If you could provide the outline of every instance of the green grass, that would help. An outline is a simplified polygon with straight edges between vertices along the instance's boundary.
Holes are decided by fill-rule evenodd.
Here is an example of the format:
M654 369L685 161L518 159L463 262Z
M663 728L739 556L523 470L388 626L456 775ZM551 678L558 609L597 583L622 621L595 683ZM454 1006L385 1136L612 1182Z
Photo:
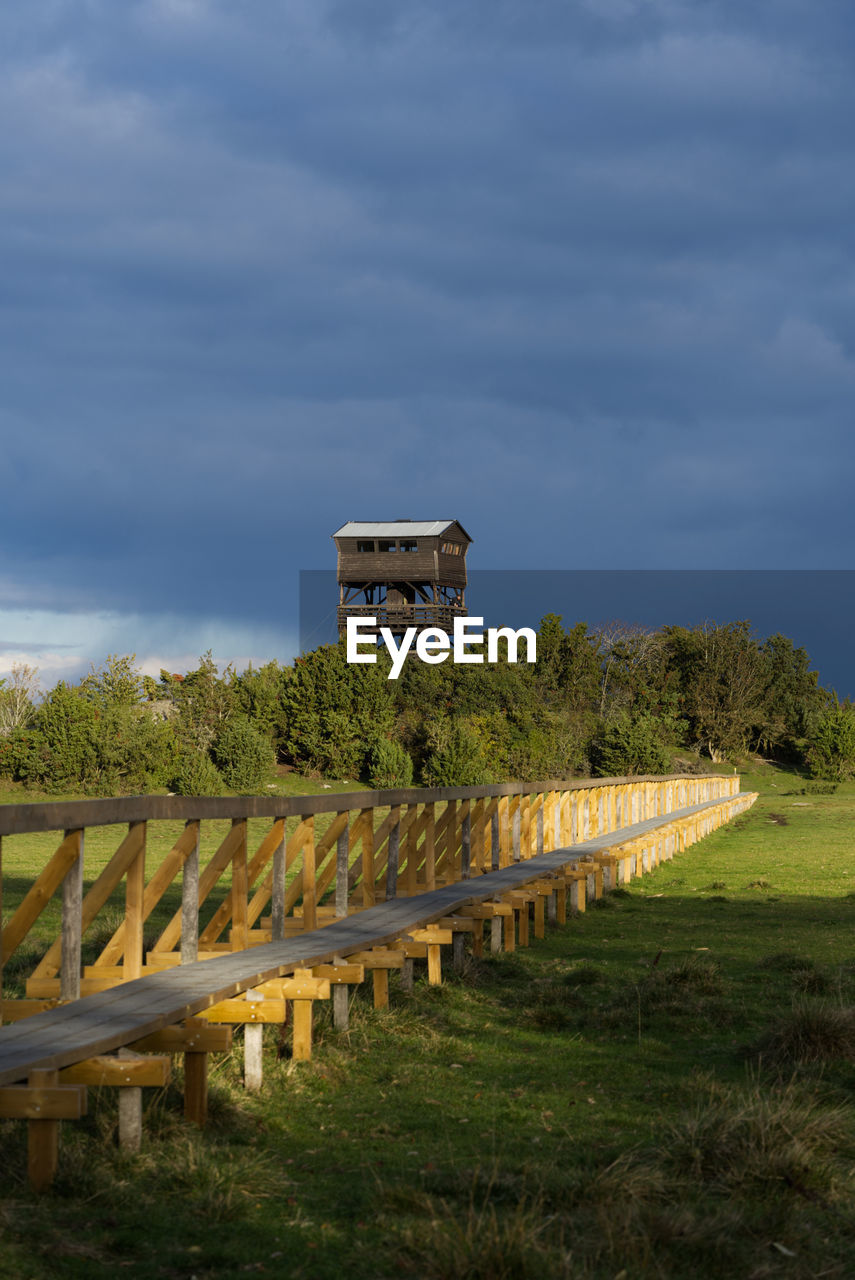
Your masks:
M767 767L743 779L762 796L749 813L527 950L469 963L464 974L406 996L393 980L391 1010L377 1014L362 993L353 997L350 1032L334 1031L327 1008L317 1005L315 1058L307 1065L276 1057L278 1029L269 1028L264 1093L250 1098L240 1085L240 1045L212 1069L212 1123L202 1138L187 1130L180 1115L180 1080L150 1099L143 1153L127 1159L115 1147L115 1099L96 1096L86 1122L64 1125L60 1173L53 1192L38 1200L25 1189L25 1126L3 1125L3 1195L0 1201L0 1276L37 1280L59 1277L222 1277L257 1272L292 1277L528 1278L845 1277L854 1273L855 1053L855 786L843 784L832 794L803 793L804 779Z

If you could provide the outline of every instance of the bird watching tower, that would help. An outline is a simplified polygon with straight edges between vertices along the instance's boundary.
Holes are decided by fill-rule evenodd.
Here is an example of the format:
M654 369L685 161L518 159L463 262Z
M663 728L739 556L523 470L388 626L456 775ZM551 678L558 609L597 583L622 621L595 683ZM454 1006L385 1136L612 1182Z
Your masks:
M409 627L433 627L451 633L455 617L466 617L465 590L467 584L466 554L472 540L457 520L420 521L401 519L391 522L348 522L332 535L338 554L337 577L339 586L338 635L344 635L348 617L376 617L378 627L385 626L399 636Z

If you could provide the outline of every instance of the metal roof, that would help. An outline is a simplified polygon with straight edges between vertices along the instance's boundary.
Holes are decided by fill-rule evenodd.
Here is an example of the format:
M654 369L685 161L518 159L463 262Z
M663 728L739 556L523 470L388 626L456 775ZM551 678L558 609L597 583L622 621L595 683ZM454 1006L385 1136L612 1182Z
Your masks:
M410 520L400 520L391 522L348 522L335 532L331 537L380 537L397 538L438 536L458 521L452 520L420 521Z

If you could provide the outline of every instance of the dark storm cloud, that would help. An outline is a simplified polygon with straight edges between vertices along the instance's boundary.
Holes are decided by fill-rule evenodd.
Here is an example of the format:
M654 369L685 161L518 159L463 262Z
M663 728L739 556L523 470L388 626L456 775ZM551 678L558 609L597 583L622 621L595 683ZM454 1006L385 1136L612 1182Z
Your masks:
M280 622L297 568L332 563L331 531L349 517L458 515L477 539L471 555L481 565L576 567L846 567L851 561L853 314L852 16L848 6L785 0L767 11L739 4L644 0L282 2L44 0L0 13L0 262L1 426L5 484L0 520L5 597L70 608L202 613Z

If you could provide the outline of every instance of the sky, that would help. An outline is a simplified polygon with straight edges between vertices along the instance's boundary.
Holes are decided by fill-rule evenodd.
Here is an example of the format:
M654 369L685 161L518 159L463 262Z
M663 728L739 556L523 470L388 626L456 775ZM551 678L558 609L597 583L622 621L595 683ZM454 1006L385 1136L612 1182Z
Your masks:
M720 0L33 0L0 8L0 676L17 661L39 666L44 682L75 678L111 653L135 653L145 671L188 669L209 648L219 662L289 661L299 647L298 573L335 567L332 533L348 519L458 518L473 538L468 561L475 570L851 570L853 456L855 11L841 0L781 0L760 6ZM661 597L661 622L681 623L680 600ZM608 615L639 622L631 592ZM721 621L728 601L711 593L703 612ZM798 600L788 599L787 626L800 644Z

